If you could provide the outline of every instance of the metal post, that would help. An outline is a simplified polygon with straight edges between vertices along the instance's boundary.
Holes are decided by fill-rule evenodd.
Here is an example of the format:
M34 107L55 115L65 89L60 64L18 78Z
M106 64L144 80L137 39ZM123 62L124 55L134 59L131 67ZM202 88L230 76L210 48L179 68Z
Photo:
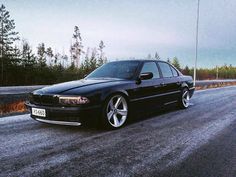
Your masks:
M3 45L2 43L0 47L2 48L0 48L1 52L0 56L1 60L1 83L3 86L3 78L4 80L3 73L4 75L3 68L4 70L3 63ZM1 41L2 41L2 40L1 39Z
M197 17L196 32L196 44L195 53L195 57L194 72L194 87L196 83L196 72L197 66L198 52L198 33L199 19L199 10L200 0L198 0L197 9Z
M0 48L1 52L1 83L3 86L4 82L4 78L3 74L4 74L3 70L4 68L3 63L4 65L3 61L4 57L3 56L3 52L4 48L3 43L4 45L3 36L3 26L4 28L3 24L3 20L2 18L1 23L1 50ZM3 11L1 13L1 17L3 18Z

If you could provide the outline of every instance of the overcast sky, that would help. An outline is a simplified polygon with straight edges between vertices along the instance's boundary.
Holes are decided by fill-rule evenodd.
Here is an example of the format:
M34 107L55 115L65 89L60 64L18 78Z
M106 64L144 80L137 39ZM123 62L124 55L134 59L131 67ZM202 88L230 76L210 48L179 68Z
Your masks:
M78 25L81 31L84 47L97 47L101 39L106 44L105 52L108 59L128 59L132 57L139 58L146 58L149 53L153 55L157 51L163 60L177 56L180 60L183 67L185 65L192 66L194 62L195 50L196 20L197 0L60 0L2 0L3 3L16 23L16 30L20 32L20 36L28 40L34 49L37 47L38 43L43 42L59 52L69 53L69 48L74 26ZM236 0L201 0L200 5L199 44L199 57L198 66L203 67L213 67L216 65L231 64L236 66Z

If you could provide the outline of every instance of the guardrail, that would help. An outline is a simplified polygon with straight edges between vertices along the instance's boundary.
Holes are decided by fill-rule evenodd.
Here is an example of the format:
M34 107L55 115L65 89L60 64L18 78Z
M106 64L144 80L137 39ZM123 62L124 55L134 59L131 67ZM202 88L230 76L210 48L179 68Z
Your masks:
M0 95L13 94L22 94L29 93L35 90L45 87L47 85L36 85L34 86L12 86L4 87L0 87Z
M202 80L196 81L196 86L203 86L215 84L231 83L235 83L236 81L236 79L230 79L226 80Z
M42 88L48 85L36 85L34 86L12 86L4 87L0 87L0 95L6 95L15 94L13 95L22 94L26 94L38 89ZM229 79L227 80L202 80L196 81L196 87L205 86L216 84L231 83L236 83L236 79Z

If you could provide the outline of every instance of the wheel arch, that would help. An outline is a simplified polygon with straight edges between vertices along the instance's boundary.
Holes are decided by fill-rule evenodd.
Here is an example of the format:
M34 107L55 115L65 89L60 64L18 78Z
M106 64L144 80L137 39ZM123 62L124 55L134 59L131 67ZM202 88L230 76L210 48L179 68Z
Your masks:
M128 93L124 90L112 90L114 91L104 92L104 95L103 93L101 97L102 109L102 116L100 117L101 123L102 126L109 129L115 129L113 126L112 128L110 124L105 117L106 104L108 104L110 98L113 96L118 94L123 96L125 99L127 103L128 108L129 106L129 98ZM128 113L129 115L129 110ZM118 128L120 128L119 126Z
M125 98L128 104L129 102L129 95L127 91L123 90L112 90L107 92L106 92L101 95L101 100L103 104L104 104L107 99L114 95L119 94L125 97Z
M183 82L181 86L181 91L183 91L186 87L189 91L189 87L187 83L185 82Z

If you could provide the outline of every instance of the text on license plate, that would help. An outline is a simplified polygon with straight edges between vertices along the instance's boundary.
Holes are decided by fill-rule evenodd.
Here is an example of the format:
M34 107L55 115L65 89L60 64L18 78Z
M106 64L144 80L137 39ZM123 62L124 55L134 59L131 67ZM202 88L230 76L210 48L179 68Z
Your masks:
M46 110L45 109L33 108L32 109L32 115L43 117L46 117Z

